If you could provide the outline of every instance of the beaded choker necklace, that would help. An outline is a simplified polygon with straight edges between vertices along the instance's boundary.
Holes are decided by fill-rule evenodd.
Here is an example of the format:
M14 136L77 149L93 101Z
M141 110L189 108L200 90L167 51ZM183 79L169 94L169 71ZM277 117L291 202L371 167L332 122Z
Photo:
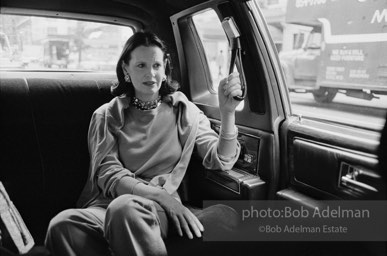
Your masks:
M130 101L130 105L131 105L140 110L144 110L142 111L154 109L157 107L161 100L161 96L159 96L156 100L148 101L143 101L133 96Z

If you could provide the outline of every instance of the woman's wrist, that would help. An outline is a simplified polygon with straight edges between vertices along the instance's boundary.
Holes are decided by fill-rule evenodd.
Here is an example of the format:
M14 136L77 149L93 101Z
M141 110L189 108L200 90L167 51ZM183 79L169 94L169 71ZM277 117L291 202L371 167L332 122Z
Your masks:
M138 185L137 183L133 190L133 194L136 195L158 202L163 194L167 192L165 190L161 188L148 185L143 183L139 183Z
M222 111L221 114L221 124L218 145L218 155L221 159L225 160L227 158L235 156L235 155L237 144L238 129L235 125L235 113L233 112L226 112Z
M171 195L167 193L167 191L163 189L160 189L160 191L154 195L155 196L151 199L153 200L162 206L164 206L164 202L166 202L169 198L170 200Z
M224 110L224 109L220 111L221 116L222 120L224 118L230 118L235 116L235 109L231 110Z
M235 125L231 126L233 127L232 131L225 131L221 125L220 132L220 138L226 140L233 140L237 138L238 133L238 129Z
M235 132L235 115L234 113L230 113L224 114L226 113L221 113L221 132L222 132L226 134L230 134Z

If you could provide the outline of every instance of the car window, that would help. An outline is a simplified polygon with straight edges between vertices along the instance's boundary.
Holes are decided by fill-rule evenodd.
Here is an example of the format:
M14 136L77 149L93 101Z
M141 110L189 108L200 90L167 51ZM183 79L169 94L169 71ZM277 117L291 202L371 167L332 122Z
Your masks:
M72 70L115 71L116 62L125 42L133 33L132 28L128 27L108 24L67 19L50 18L18 15L8 15L0 14L0 69L46 70L49 69Z
M329 1L281 0L277 1L259 0L254 0L255 4L259 6L268 24L269 31L276 46L290 96L291 105L293 114L301 116L327 120L348 125L367 128L374 130L379 130L383 127L387 106L387 9L386 2L381 0L369 1Z
M206 61L211 75L211 81L209 93L217 93L220 80L226 77L229 73L231 53L228 40L219 18L215 11L212 9L208 9L192 15L192 19L204 49L204 53L206 57ZM236 110L239 111L243 109L244 103L243 101ZM237 72L237 67L233 69Z
M217 87L219 82L224 76L228 75L228 70L230 59L230 54L228 50L229 43L220 21L216 13L212 8L207 10L193 15L192 19L196 28L204 49L212 80L212 87L214 91L217 91Z

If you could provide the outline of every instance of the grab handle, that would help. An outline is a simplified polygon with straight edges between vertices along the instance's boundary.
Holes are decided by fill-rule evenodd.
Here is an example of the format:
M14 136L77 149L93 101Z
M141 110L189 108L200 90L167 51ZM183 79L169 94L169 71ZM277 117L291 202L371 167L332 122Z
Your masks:
M240 34L239 30L233 18L234 17L225 17L222 22L222 26L229 40L230 44L231 54L231 58L229 70L230 75L233 71L236 61L237 57L239 61L239 63L242 63L241 53ZM244 100L244 99L246 95L246 91L245 80L241 78L241 84L242 96L234 96L234 99L240 101ZM242 75L244 79L244 77L243 70L242 71Z

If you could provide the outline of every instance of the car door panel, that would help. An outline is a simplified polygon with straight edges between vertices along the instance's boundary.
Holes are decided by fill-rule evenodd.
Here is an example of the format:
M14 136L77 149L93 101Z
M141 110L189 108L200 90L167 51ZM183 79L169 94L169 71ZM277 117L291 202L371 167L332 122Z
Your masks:
M261 13L251 2L239 1L214 1L202 4L181 14L176 14L171 18L179 51L179 58L183 81L182 89L209 118L215 131L219 130L220 119L219 110L216 104L217 96L209 85L211 81L203 47L190 17L209 8L214 8L220 20L227 15L232 14L237 22L243 29L244 37L242 41L244 52L241 63L247 82L248 93L243 110L236 113L236 121L239 131L238 139L247 149L245 155L243 148L240 159L256 158L256 174L253 168L243 169L243 163L237 163L231 172L205 171L198 156L193 156L188 173L191 199L199 204L204 199L242 200L283 199L295 204L313 208L324 205L324 200L349 200L380 199L384 197L385 184L378 166L377 153L379 132L298 116L292 115L289 95L272 40L268 36L268 31ZM345 255L361 250L370 251L371 247L366 243L350 243L331 244L325 251ZM254 107L254 102L263 107L258 111ZM324 243L317 248L326 248ZM226 5L232 6L232 12ZM255 8L256 15L251 15ZM347 250L349 246L356 249Z
M288 175L285 187L294 189L318 199L379 199L384 198L385 184L379 169L378 168L377 150L378 146L378 132L367 132L361 129L342 127L325 124L316 121L300 120L294 119L286 123L282 128L281 141L285 143L282 146L284 150L283 155L283 169ZM276 194L283 197L283 191ZM292 195L293 200L298 200L296 196Z
M264 199L268 197L269 186L274 184L271 180L275 171L275 160L276 155L275 148L276 139L273 133L272 113L270 103L264 95L268 95L267 91L261 88L266 82L262 67L257 70L258 62L254 56L259 53L247 54L249 48L246 36L242 40L243 53L242 62L238 62L237 66L240 72L244 72L247 81L248 95L244 101L242 110L236 112L236 124L239 130L238 139L243 148L238 161L232 170L225 172L210 171L203 169L200 158L194 156L191 161L189 174L190 184L195 184L194 187L190 186L191 195L200 195L200 199ZM212 127L216 132L220 130L220 116L217 104L218 98L216 91L211 85L212 81L204 49L192 18L193 15L204 12L209 9L214 10L218 16L219 22L224 17L232 16L237 20L241 20L240 16L246 10L243 2L223 1L212 1L186 10L171 17L177 44L183 84L182 89L192 100L210 119ZM246 30L247 26L243 26L242 30Z
M187 201L199 203L203 200L262 200L267 198L267 185L266 181L270 179L272 167L272 158L273 150L271 145L273 145L273 137L271 134L254 129L238 126L238 140L241 146L241 151L238 160L232 170L222 171L207 170L203 167L200 157L194 154L191 160L188 172L189 186L189 197ZM210 119L212 128L218 133L220 129L220 123L218 120Z

